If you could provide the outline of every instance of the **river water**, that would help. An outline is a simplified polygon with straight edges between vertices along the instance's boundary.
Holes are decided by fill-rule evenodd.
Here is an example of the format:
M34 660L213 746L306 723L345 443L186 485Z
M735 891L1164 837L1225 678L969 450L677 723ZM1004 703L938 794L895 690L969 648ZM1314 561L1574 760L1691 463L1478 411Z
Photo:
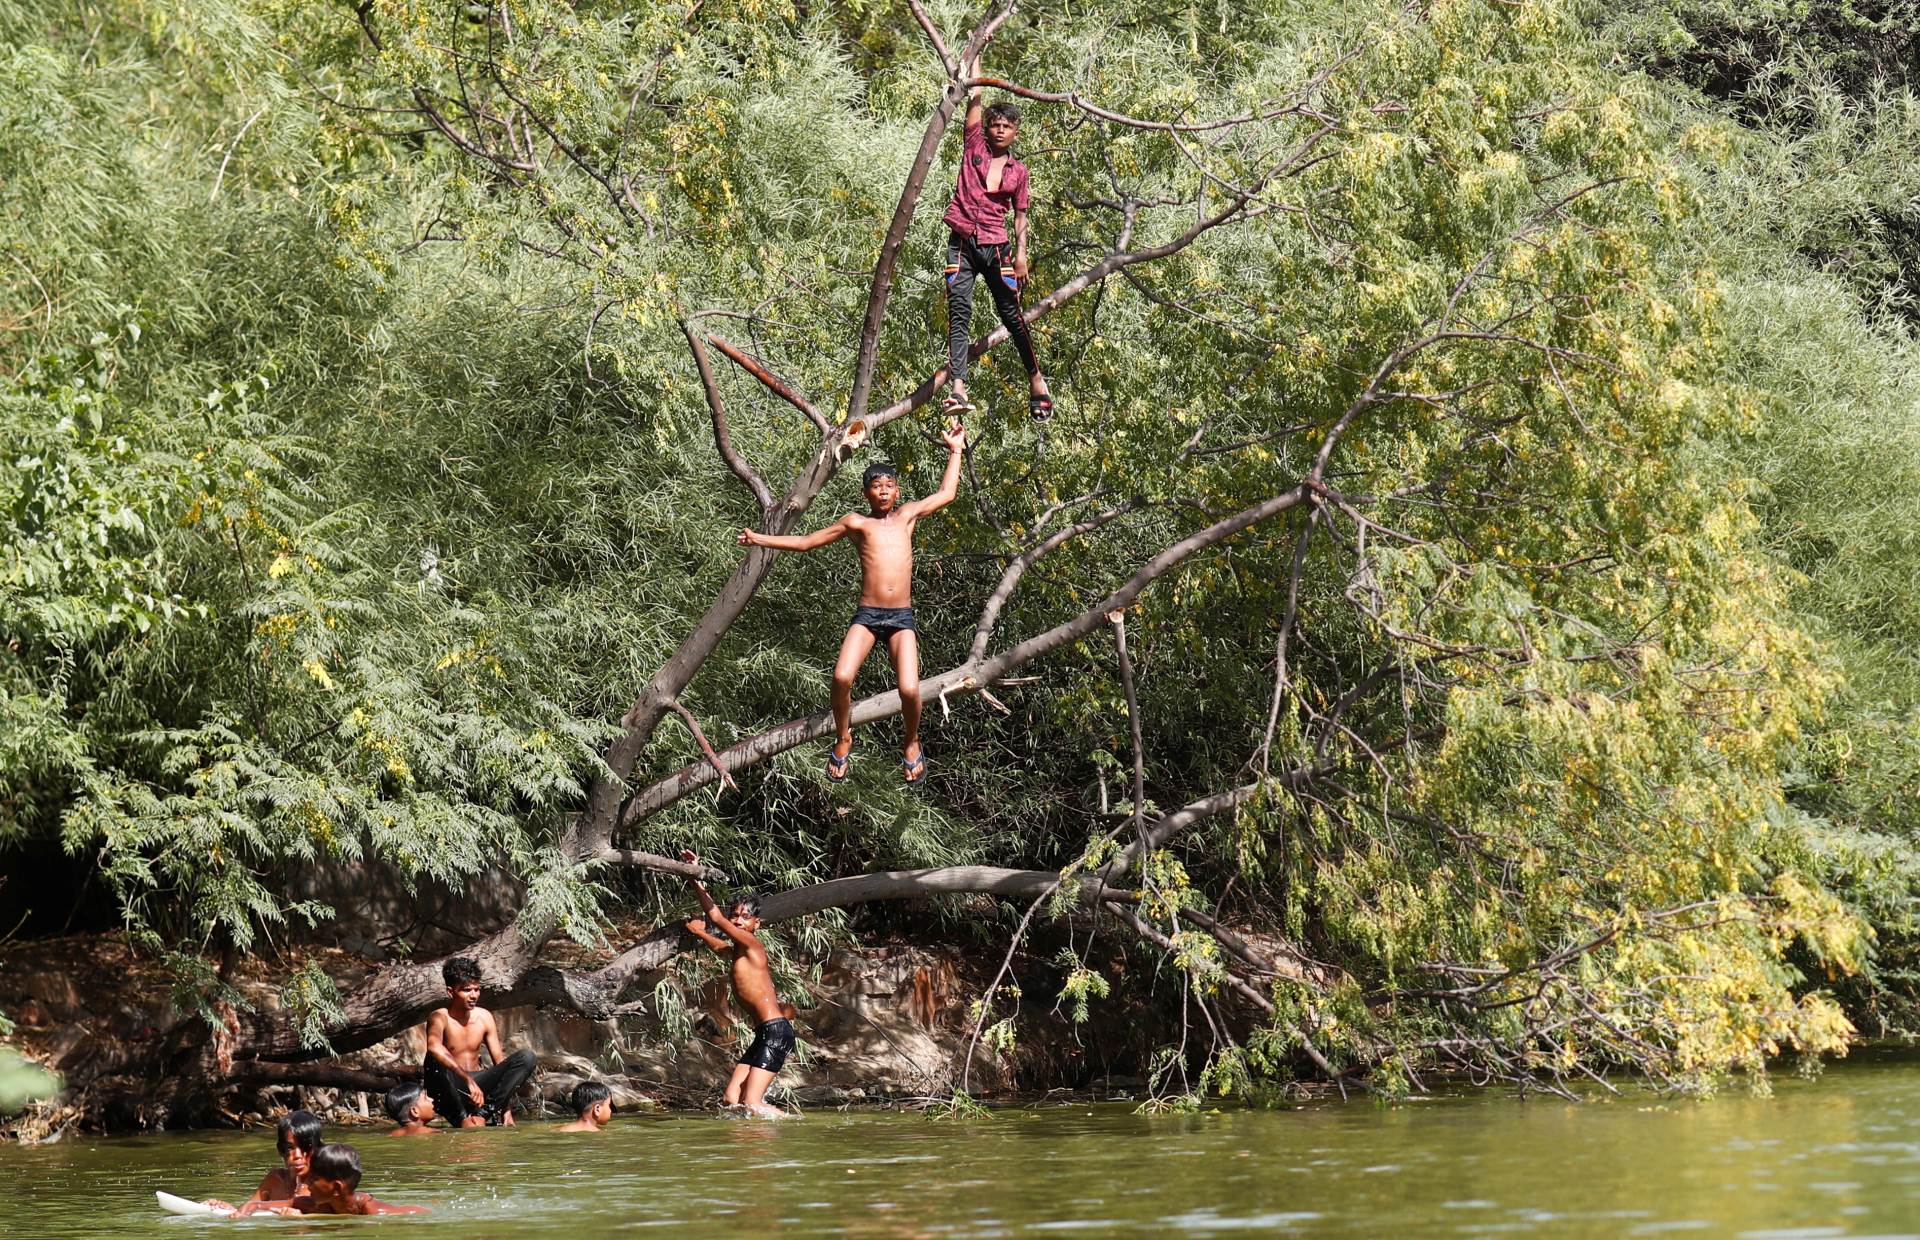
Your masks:
M419 1219L221 1222L160 1216L152 1190L242 1198L274 1159L271 1133L198 1133L0 1148L0 1237L186 1236L235 1227L303 1233L369 1225L413 1237L647 1236L695 1226L711 1237L822 1234L988 1236L1039 1233L1635 1236L1675 1233L1755 1237L1920 1236L1920 1055L1869 1052L1833 1066L1817 1081L1779 1078L1772 1099L1735 1093L1700 1102L1635 1095L1577 1105L1484 1093L1394 1104L1325 1102L1288 1109L1142 1117L1123 1104L1035 1106L959 1123L884 1112L817 1112L779 1124L691 1115L620 1116L604 1135L556 1134L537 1124L402 1140L369 1129L329 1128L328 1138L355 1143L369 1172L363 1186L384 1200L428 1204L435 1213Z

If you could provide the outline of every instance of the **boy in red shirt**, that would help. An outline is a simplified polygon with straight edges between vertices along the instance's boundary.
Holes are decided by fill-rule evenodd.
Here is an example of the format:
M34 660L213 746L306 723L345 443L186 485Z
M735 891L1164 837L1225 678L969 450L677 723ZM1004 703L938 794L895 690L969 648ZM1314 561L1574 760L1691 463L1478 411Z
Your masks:
M1038 422L1050 418L1053 406L1047 383L1040 370L1026 322L1020 311L1018 291L1028 275L1029 174L1026 165L1012 155L1011 146L1018 132L1020 114L1017 105L1003 101L983 108L978 87L970 90L965 118L963 150L955 190L942 220L950 230L945 276L947 288L951 392L943 407L955 416L972 409L966 384L974 281L984 277L1000 321L1005 325L1029 373L1031 417ZM1013 238L1010 244L1005 213L1013 211ZM977 65L967 67L968 77L977 76Z

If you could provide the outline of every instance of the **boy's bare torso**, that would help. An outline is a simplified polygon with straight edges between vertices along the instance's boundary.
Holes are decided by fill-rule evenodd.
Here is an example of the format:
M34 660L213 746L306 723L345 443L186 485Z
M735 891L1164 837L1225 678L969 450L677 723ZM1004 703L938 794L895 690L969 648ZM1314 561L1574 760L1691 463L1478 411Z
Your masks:
M429 1038L437 1031L443 1046L463 1070L471 1073L480 1070L479 1053L494 1025L491 1013L485 1008L474 1008L468 1011L463 1018L456 1018L450 1010L444 1008L432 1013L429 1023Z
M861 605L875 607L897 608L910 606L913 563L912 539L917 518L897 508L884 517L853 513L846 518L848 536L856 543L862 566Z
M784 1014L776 994L764 949L756 944L752 949L736 946L731 963L731 979L738 1002L752 1014L757 1023L763 1024L782 1018Z

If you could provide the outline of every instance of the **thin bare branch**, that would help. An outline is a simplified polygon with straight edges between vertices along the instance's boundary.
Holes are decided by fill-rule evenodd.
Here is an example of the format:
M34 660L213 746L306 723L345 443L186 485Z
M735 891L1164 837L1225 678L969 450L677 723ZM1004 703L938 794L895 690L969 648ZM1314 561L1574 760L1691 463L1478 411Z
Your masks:
M727 357L781 398L805 415L823 434L831 433L832 428L826 418L788 382L773 372L765 363L719 336L708 334L708 340Z
M682 322L682 328L694 356L710 412L716 448L728 468L751 491L764 517L774 506L774 497L768 486L737 451L731 441L727 412L703 342L690 322Z
M677 701L669 703L670 708L680 717L692 734L709 763L718 775L724 786L737 789L737 784L720 763L718 756L709 742L693 714L681 703Z

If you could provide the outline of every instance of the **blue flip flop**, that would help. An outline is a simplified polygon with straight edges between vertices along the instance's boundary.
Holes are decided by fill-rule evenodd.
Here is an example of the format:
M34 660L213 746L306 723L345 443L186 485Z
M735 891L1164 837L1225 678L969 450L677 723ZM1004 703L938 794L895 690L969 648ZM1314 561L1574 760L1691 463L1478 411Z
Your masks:
M901 759L900 765L903 771L903 780L909 789L918 790L925 785L927 778L925 773L928 762L923 748L922 753L912 760Z
M843 782L848 778L851 755L851 745L846 756L841 756L832 752L831 747L828 759L828 777L830 782L835 783Z

